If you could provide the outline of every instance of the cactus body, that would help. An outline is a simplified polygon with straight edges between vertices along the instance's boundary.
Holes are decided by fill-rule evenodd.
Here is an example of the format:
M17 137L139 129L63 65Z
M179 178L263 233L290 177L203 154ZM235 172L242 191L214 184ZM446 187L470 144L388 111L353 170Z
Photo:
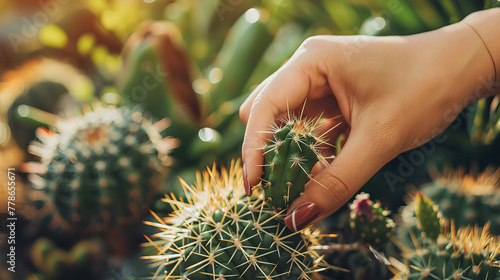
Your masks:
M394 231L395 225L392 219L388 217L389 212L385 210L381 207L380 203L376 203L370 200L369 195L370 194L363 193L356 195L356 198L351 205L350 220L350 224L357 239L367 243L377 248L384 246L388 242Z
M138 111L127 108L99 107L80 116L60 120L52 132L45 129L38 130L39 142L35 142L29 147L32 153L41 157L41 164L26 164L26 169L40 175L33 174L29 177L37 188L32 197L41 214L42 225L48 225L49 229L54 231L99 232L115 225L131 224L139 221L153 196L158 191L165 176L165 164L170 162L166 152L176 144L174 139L162 139L155 127L167 126L166 121L153 124Z
M176 211L166 219L157 218L158 223L144 222L158 227L162 231L153 237L151 243L159 252L152 256L144 258L159 262L165 266L166 279L308 279L312 279L315 271L321 263L317 254L309 249L310 244L316 242L304 231L294 234L285 225L282 219L271 213L269 206L262 198L248 198L241 195L243 191L242 170L238 163L233 163L229 171L224 169L219 173L215 166L199 175L194 187L183 183L186 192L187 202L178 201L173 197L166 200Z
M319 151L318 146L324 143L316 134L316 121L298 118L292 118L282 127L275 130L273 142L264 148L265 159L264 174L262 179L261 186L264 190L266 198L270 199L270 204L273 209L280 211L284 209L304 191L304 185L309 181L311 172L315 164L320 161L324 164L328 164Z
M456 226L462 226L478 224L482 225L490 221L491 224L490 231L494 234L500 234L500 170L488 169L479 175L467 174L462 170L447 170L442 174L433 174L434 182L424 185L421 189L422 193L435 201L444 217L449 220L454 219Z
M499 279L500 275L499 261L500 241L499 237L491 235L489 231L488 224L482 230L477 227L467 227L459 229L457 233L454 233L454 226L452 226L451 232L445 235L441 235L437 243L430 244L413 251L406 252L408 259L408 266L407 270L397 277L400 279L415 280L448 279Z

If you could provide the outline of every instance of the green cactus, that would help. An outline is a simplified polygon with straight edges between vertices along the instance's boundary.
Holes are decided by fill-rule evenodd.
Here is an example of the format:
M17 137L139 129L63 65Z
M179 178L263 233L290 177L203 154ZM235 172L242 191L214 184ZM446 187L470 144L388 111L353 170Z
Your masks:
M435 206L434 202L425 196L421 192L417 192L416 207L415 214L418 221L419 227L425 235L427 237L436 242L441 231L441 227L437 204Z
M430 171L434 181L421 187L422 193L436 202L444 218L449 220L453 219L457 226L491 223L490 229L493 234L500 234L500 169L496 170L489 168L482 173L475 175L471 173L467 173L462 169L454 170L448 169L442 174L435 171Z
M84 109L85 114L65 119L60 118L52 131L41 129L37 130L38 141L32 142L29 152L42 158L40 163L27 163L24 168L32 173L29 178L36 188L31 197L40 217L41 225L54 232L69 232L76 233L101 232L109 227L133 224L139 221L152 198L162 186L166 172L165 165L171 161L167 153L177 142L173 139L162 139L158 131L169 125L165 119L154 124L139 111L125 107L119 108L110 107L104 108L97 104L92 108Z
M146 244L145 254L150 254L144 259L149 259L159 265L156 276L164 269L167 279L316 279L316 271L323 269L320 255L309 249L310 245L316 244L319 236L318 231L312 232L308 229L293 234L286 226L278 214L272 214L268 203L261 197L244 197L242 171L239 161L232 163L229 171L224 168L219 172L215 165L203 173L197 175L197 182L192 186L182 182L186 193L186 201L177 200L174 195L165 200L176 210L170 217L162 219L158 217L156 222L144 222L157 227L162 231L150 238L150 243Z
M298 117L291 117L284 126L275 128L272 143L264 147L265 162L264 169L264 173L260 187L264 189L265 195L270 201L271 209L279 211L286 209L291 202L301 195L304 190L304 186L310 179L311 172L315 164L319 161L324 165L328 165L326 160L319 151L320 146L326 142L321 137L317 135L317 127L318 119L309 120Z
M45 237L40 237L34 243L30 252L31 259L34 266L40 279L49 279L53 280L64 279L95 279L103 276L104 272L104 265L105 253L103 249L104 245L101 240L97 239L85 240L80 241L69 250L62 249L49 239Z
M376 248L381 248L388 242L393 233L395 228L395 224L392 219L388 217L390 212L382 208L380 203L371 201L369 194L362 193L357 195L350 207L351 210L350 215L350 225L357 239L361 241L369 244Z
M500 278L499 258L500 256L500 240L498 236L493 236L489 231L489 226L487 223L483 229L469 226L460 229L455 234L455 227L452 225L450 232L440 236L437 243L432 243L423 247L415 243L415 249L406 250L405 255L407 259L407 268L395 279L419 280L472 279L491 280Z

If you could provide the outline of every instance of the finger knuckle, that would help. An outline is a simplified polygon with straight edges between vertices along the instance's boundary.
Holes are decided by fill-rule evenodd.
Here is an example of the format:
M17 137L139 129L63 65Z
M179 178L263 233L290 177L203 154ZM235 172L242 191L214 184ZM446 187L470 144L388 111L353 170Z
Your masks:
M336 172L330 172L325 174L321 179L322 182L329 191L332 196L332 198L338 201L343 202L347 201L351 197L351 193L349 185L347 180L338 173Z

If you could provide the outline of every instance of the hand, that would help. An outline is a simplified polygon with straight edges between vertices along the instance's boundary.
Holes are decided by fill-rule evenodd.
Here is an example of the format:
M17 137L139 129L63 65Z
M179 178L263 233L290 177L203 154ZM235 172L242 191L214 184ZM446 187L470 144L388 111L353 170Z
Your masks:
M435 31L404 37L332 36L318 36L307 39L285 65L259 85L240 108L240 117L247 126L243 148L243 158L247 188L259 183L264 161L261 148L265 145L268 135L260 132L268 130L276 120L286 114L288 109L297 111L307 99L306 115L312 117L322 114L328 118L341 114L345 125L338 128L337 134L344 131L349 135L341 151L329 166L313 175L313 179L306 185L303 195L291 204L285 221L291 230L298 230L331 214L348 201L381 167L400 153L423 144L444 130L467 105L490 92L490 88L482 87L479 80L494 77L494 67L484 45L471 28L462 22ZM329 125L333 126L338 122L330 121Z

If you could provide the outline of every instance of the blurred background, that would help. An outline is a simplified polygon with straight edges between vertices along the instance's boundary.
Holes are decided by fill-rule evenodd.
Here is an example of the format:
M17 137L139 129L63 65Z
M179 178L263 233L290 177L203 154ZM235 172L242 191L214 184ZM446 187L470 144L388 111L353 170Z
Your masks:
M161 134L179 140L178 147L172 150L168 176L159 193L181 193L178 176L191 183L195 177L195 172L214 162L225 164L240 156L244 127L238 116L239 106L257 85L286 62L303 40L314 35L407 35L431 30L459 21L472 12L493 6L497 1L463 0L214 0L88 0L80 1L58 0L0 0L0 206L2 233L0 247L5 246L7 203L7 168L16 168L16 211L20 217L30 221L29 204L30 183L27 179L30 170L22 166L24 162L39 161L38 157L29 152L30 143L37 138L35 129L42 127L49 129L52 115L66 116L97 100L106 106L138 106L154 121L169 118L170 126ZM404 154L389 163L362 188L393 211L402 205L409 186L419 186L432 180L428 171L460 167L476 173L499 164L500 144L496 136L500 130L498 98L490 98L469 106L439 138ZM40 270L30 250L40 236L52 236L24 221L17 226L19 245L19 273L14 276L1 268L0 279L36 279L35 272ZM111 253L111 263L105 265L114 268L98 274L107 279L122 279L143 273L141 265L136 265L137 248L118 254ZM157 199L151 202L151 209L166 214L171 210ZM68 250L76 241L63 242L50 241ZM144 242L139 234L129 242ZM41 279L51 279L50 276L37 276Z

